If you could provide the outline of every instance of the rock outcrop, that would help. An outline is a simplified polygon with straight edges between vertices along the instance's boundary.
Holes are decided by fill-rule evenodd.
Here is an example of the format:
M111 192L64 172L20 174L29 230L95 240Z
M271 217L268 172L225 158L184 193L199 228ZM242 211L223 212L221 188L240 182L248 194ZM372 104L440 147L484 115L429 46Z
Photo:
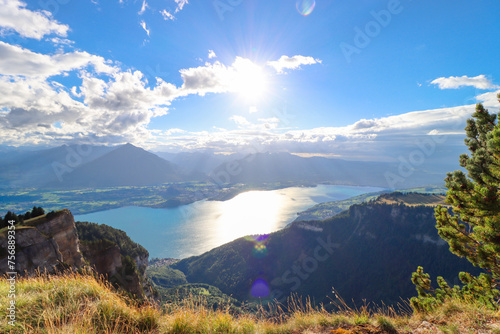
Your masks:
M127 255L117 243L101 238L90 242L79 238L78 231L73 216L69 210L65 209L25 221L20 225L15 225L15 243L16 247L15 258L10 264L8 260L8 234L6 228L0 234L0 273L16 272L20 275L29 275L35 273L36 271L54 273L58 270L71 268L76 269L86 266L93 268L97 273L103 275L113 284L139 298L148 297L150 288L145 272L149 256L146 250L132 257ZM126 239L130 240L124 233L107 226L113 234L124 234ZM15 269L8 267L13 261Z
M16 250L14 263L16 270L9 270L6 251L8 244L7 233L0 234L0 272L10 272L15 271L19 273L25 273L29 274L37 270L53 272L58 268L69 266L78 268L82 266L84 262L79 247L79 241L73 216L68 210L64 210L51 214L33 219L32 222L27 221L25 226L20 226L15 229Z
M82 252L89 265L92 267L100 274L106 275L110 277L114 275L118 272L118 269L122 267L122 258L119 247L112 243L104 242L100 242L102 243L82 244L81 249Z
M88 264L98 273L105 276L110 282L141 299L147 295L144 290L147 283L145 272L144 259L139 256L132 260L135 264L123 257L118 246L112 242L106 240L102 240L97 242L83 242L81 246L81 250L84 257ZM148 257L145 258L147 262Z

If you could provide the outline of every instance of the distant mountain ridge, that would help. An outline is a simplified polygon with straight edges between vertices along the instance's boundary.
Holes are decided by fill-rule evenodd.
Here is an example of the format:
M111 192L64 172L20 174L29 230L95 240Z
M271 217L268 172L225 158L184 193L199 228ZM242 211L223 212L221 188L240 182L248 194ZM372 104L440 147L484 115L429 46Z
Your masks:
M243 158L235 159L220 165L209 174L217 183L267 183L287 181L303 181L319 183L326 182L333 182L338 184L375 186L391 188L391 184L388 180L388 175L394 175L400 178L399 165L394 163L378 162L351 161L333 158L315 157L304 158L286 152L272 153L267 152L253 154ZM415 169L409 176L402 178L404 182L399 185L405 188L435 183L442 183L446 173L434 172Z
M152 153L130 144L115 147L84 145L64 146L36 151L27 151L22 149L6 148L0 156L0 180L4 187L69 188L84 187L105 187L151 185L169 182L205 181L215 184L257 184L283 182L327 183L374 186L393 188L388 175L398 178L399 182L395 187L400 189L429 184L441 184L446 174L438 168L436 170L414 169L401 176L401 166L397 163L357 161L349 161L335 158L313 157L306 158L285 152L267 153L221 155L211 153L193 152L168 153L162 152Z
M62 166L69 170L73 170L75 166L87 163L109 152L115 148L111 147L102 146L70 145L63 145L55 148L36 150L16 150L12 148L0 155L0 181L5 185L20 187L42 187L48 183L54 182L58 180L56 166Z
M152 185L167 182L177 182L183 180L183 176L176 166L169 162L143 149L130 144L126 144L117 148L98 158L80 166L70 173L60 185L64 187L104 187L127 186L137 186Z

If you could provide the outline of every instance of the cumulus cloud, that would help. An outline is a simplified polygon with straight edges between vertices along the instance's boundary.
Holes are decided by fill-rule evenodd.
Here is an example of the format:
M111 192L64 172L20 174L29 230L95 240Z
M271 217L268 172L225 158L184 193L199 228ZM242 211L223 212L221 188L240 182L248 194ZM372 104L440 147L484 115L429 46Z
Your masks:
M237 57L231 66L227 66L218 61L211 63L207 63L203 66L202 66L180 70L183 81L182 89L185 94L198 94L203 96L207 93L221 93L234 91L239 88L238 84L250 69L259 70L258 66L253 63L248 59Z
M66 72L85 67L89 65L93 65L96 71L100 73L111 73L115 70L104 58L84 52L61 53L53 55L40 54L21 47L8 44L4 42L0 41L0 71L1 75L40 77L48 77L61 74Z
M461 77L452 76L447 78L443 77L437 78L430 83L436 85L441 89L458 89L464 87L474 87L478 89L486 90L491 89L496 89L500 88L499 86L493 84L491 80L484 75L479 75L475 77L469 77L465 75Z
M234 62L230 65L225 65L218 61L211 63L206 63L202 66L180 70L181 75L183 82L181 89L184 94L197 94L202 96L208 93L217 93L236 92L244 95L247 91L250 95L255 89L260 93L264 93L266 85L266 74L263 70L262 67L248 59L240 57L236 57Z
M15 31L23 37L32 38L39 40L43 38L44 36L53 34L64 37L68 35L69 26L61 24L52 18L50 13L46 11L38 11L36 12L26 9L27 4L19 0L0 0L0 6L2 9L0 12L0 27L1 27L8 31Z
M26 142L37 143L46 140L51 143L63 139L95 136L119 141L124 140L139 142L152 138L153 133L146 129L152 118L166 114L171 100L177 97L175 86L159 80L154 88L148 88L141 72L127 72L111 73L106 81L87 72L82 73L82 85L69 92L60 84L36 78L29 78L0 76L0 90L4 93L0 97L0 109L8 111L0 117L0 141L6 143L13 141L17 144ZM70 95L77 92L83 101L76 100ZM55 122L63 125L55 130ZM46 137L49 132L55 137L51 139Z
M217 56L213 50L209 50L208 54L208 58L210 59L218 57Z
M107 81L88 75L84 76L81 88L81 92L85 98L84 99L85 104L91 108L114 112L118 112L147 110L154 111L155 116L163 115L167 111L163 108L157 108L154 106L163 105L167 105L178 96L178 91L175 86L158 79L157 85L153 88L147 88L144 76L140 71L129 72L120 72L114 75L112 80Z
M275 69L278 74L283 74L285 69L297 69L301 67L301 65L308 65L315 64L323 62L318 59L314 59L313 57L309 57L298 55L291 57L284 55L279 58L279 60L275 61L271 61L267 62L267 65Z
M182 95L231 92L242 67L254 66L249 59L237 58L234 63L228 66L218 62L180 71L183 82L181 88L156 77L156 83L150 83L140 71L122 70L115 64L101 57L80 51L68 53L46 54L37 53L25 48L0 42L0 130L0 142L13 144L53 142L59 140L77 139L83 137L94 137L104 140L141 142L152 139L155 133L147 128L152 118L167 114L170 102ZM65 75L76 74L82 82L71 88L67 87L50 78L61 74ZM268 129L276 124L268 120ZM246 123L239 118L241 124Z
M187 93L192 93L202 95L210 92L219 93L227 91L229 86L231 69L219 62L213 64L180 70L181 76L183 80L183 84L182 89Z
M226 65L218 61L201 66L180 70L182 83L179 87L158 78L155 83L147 81L142 72L121 69L115 64L101 57L84 52L42 54L0 41L0 143L19 145L23 144L54 143L88 138L105 143L130 141L137 143L164 141L166 145L179 150L209 149L216 152L234 152L246 145L293 152L325 153L354 158L353 154L386 158L387 152L397 152L396 148L381 152L381 147L410 145L409 138L463 133L464 120L473 112L474 106L421 111L376 119L363 119L345 127L327 127L304 130L291 130L280 126L287 125L287 117L259 107L257 119L254 107L250 109L247 118L236 114L230 118L234 123L234 131L216 128L210 132L189 132L178 129L155 131L147 128L152 119L167 114L171 101L190 94L199 94L233 92L238 81L246 71L254 72L259 66L248 59L237 57L232 64ZM55 75L76 73L80 82L70 89L54 80ZM277 67L277 71L296 68L308 62L296 57L287 57L286 66ZM495 106L494 93L490 92L477 97L481 101L487 101L491 106Z
M177 87L160 79L151 88L141 72L123 71L101 57L84 52L60 53L53 55L36 53L30 50L0 42L0 111L0 142L18 145L23 144L54 143L66 140L77 140L83 137L95 137L105 140L121 141L125 139L129 141L146 140L151 138L152 133L146 128L152 118L166 114L171 100L179 96ZM49 79L53 76L68 73L78 73L82 85L69 89L56 81Z

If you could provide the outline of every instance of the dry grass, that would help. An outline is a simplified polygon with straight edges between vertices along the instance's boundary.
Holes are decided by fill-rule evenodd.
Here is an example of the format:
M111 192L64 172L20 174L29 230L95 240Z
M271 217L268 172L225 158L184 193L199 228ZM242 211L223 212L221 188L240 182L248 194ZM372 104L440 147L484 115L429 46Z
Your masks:
M60 276L41 275L30 278L19 278L16 283L17 313L16 327L11 327L6 320L6 310L9 300L8 295L9 285L5 278L0 279L0 333L7 333L196 333L336 333L340 334L361 333L440 333L500 333L500 314L474 304L466 304L456 301L450 301L431 314L414 314L386 307L373 311L365 306L358 309L350 309L339 299L339 311L331 314L325 310L311 307L310 303L293 302L289 314L279 308L269 311L262 311L257 314L231 315L228 308L222 308L216 311L204 307L202 302L194 298L189 302L182 305L169 305L163 312L159 307L150 304L140 305L117 292L107 283L87 274L68 273ZM424 321L429 323L426 329L422 327Z

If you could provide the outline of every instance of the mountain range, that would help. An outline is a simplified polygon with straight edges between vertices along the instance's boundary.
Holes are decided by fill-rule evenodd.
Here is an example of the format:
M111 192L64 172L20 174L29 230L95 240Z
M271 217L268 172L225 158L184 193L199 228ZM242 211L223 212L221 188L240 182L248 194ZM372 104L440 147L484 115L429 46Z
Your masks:
M356 161L349 161L335 158L313 157L307 158L284 152L271 153L267 152L247 155L238 154L226 155L198 152L165 153L161 152L152 153L130 144L112 147L104 146L64 146L36 151L9 148L3 149L0 158L0 181L4 187L31 187L56 189L113 187L120 186L145 186L171 182L204 181L217 184L255 184L283 182L331 183L382 187L389 188L405 188L431 184L441 184L446 172L451 171L438 166L433 169L414 168L410 165L402 167L400 163Z
M138 186L151 185L168 182L176 182L184 180L186 176L182 174L177 166L151 153L127 143L89 162L77 167L62 180L62 186L75 188L80 187L91 187L95 188L104 187L129 186ZM58 186L57 183L53 183L54 188Z

